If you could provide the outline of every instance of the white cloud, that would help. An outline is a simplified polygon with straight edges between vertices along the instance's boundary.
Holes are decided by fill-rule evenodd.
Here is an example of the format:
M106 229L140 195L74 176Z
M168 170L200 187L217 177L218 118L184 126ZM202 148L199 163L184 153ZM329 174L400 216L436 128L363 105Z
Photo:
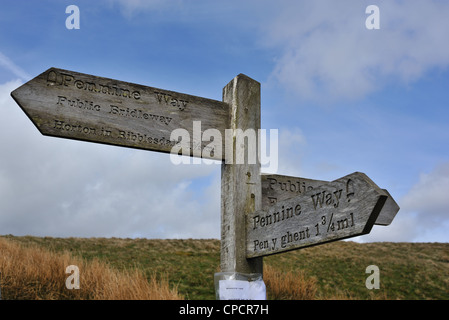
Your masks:
M20 80L0 85L0 108L2 115L0 119L2 155L0 159L0 234L51 236L110 236L125 237L136 236L154 238L190 237L195 238L211 237L218 238L220 217L219 192L215 195L219 181L218 166L196 165L175 166L170 161L169 155L42 136L10 96L10 92L20 85ZM204 190L204 194L196 193L197 188Z
M408 193L397 202L401 208L391 225L387 227L375 226L369 235L361 237L359 241L411 241L426 242L433 241L447 242L447 229L449 226L449 198L447 195L449 188L449 161L436 167L432 172L425 174L421 174L419 181L412 187Z
M373 1L310 1L281 1L271 21L266 22L264 43L268 46L277 49L279 53L272 76L284 86L305 98L320 101L326 101L338 99L357 99L382 88L392 81L399 81L405 84L415 81L433 68L446 68L449 64L449 47L446 40L449 27L449 3L440 1L428 0L388 1L376 1L380 11L380 30L368 30L365 26L365 21L368 16L365 12L366 7Z
M410 191L402 200L402 206L405 211L416 212L423 227L428 226L433 226L437 227L445 221L449 221L449 199L448 195L449 187L449 162L437 166L432 172L425 174L421 174L419 182L412 187Z
M401 208L392 223L388 226L382 226L374 225L370 233L362 236L349 239L350 241L363 242L399 242L420 241L418 236L420 231L419 226L416 215L403 211Z
M365 11L368 6L374 3L369 0L306 0L302 1L286 0L276 2L256 0L215 2L207 1L196 1L187 3L179 0L106 0L110 5L117 6L126 17L132 18L145 12L146 18L166 23L173 20L187 22L191 25L230 26L219 30L226 33L230 30L239 38L246 34L245 41L253 47L256 43L262 55L267 54L267 47L274 58L270 80L295 93L299 97L323 102L361 98L385 87L394 82L405 84L412 83L436 68L446 68L449 64L449 48L446 44L449 22L446 18L449 14L449 5L448 1L428 0L378 0L375 4L380 8L380 30L368 30L364 24L369 15ZM246 50L241 47L235 50Z

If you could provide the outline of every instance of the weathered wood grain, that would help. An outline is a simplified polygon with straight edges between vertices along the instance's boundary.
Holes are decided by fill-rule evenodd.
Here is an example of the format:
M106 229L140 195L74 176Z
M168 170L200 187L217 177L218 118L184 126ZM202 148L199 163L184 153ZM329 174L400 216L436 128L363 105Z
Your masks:
M309 179L298 177L278 175L268 174L262 174L262 208L265 210L278 201L283 201L328 183L328 181ZM387 200L380 213L375 223L377 225L387 226L391 223L400 209L400 207L386 189L382 189L388 196Z
M247 258L258 257L273 254L361 235L369 233L381 210L387 198L386 193L375 185L365 174L357 172L306 191L292 198L278 202L263 210L257 211L249 215L247 219Z
M175 143L183 139L176 137L170 138L174 129L185 129L190 137L190 155L221 160L224 156L224 139L202 141L202 133L208 129L214 129L224 137L229 124L229 105L223 102L141 85L65 70L51 68L12 92L11 95L43 135L80 140L162 152L171 152ZM220 152L213 152L216 147L220 147ZM194 121L198 121L194 131Z
M262 208L261 203L262 199L261 190L260 161L256 158L256 163L250 164L247 158L244 163L237 164L236 158L242 158L240 152L257 152L257 150L247 145L244 149L236 145L237 141L238 129L244 130L253 129L256 133L260 126L260 84L244 75L240 74L231 81L223 90L223 101L230 104L231 108L230 116L232 149L226 152L228 159L222 163L221 180L221 272L256 273L263 273L263 258L247 259L246 254L246 221L247 215Z

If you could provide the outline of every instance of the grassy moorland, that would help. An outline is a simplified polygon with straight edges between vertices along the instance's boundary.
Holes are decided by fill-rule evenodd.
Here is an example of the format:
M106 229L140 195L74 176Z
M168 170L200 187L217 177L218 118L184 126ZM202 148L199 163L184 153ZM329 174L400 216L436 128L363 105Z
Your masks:
M107 296L88 293L84 296L69 295L65 286L65 264L80 264L80 288L95 287L97 292L103 293L101 287L111 287L110 283L121 281L116 290L122 290L126 283L133 283L144 291L151 291L141 283L142 277L165 294L154 299L214 299L213 274L219 271L220 245L219 240L197 240L193 239L177 240L130 239L108 238L66 238L1 236L0 241L0 285L3 299L153 299L150 296L127 296L123 293ZM373 243L363 244L340 241L264 258L264 275L269 299L449 299L449 243ZM27 260L29 264L38 264L52 274L58 274L57 286L46 286L47 277L38 278L39 270L29 271L26 279L18 280L22 266L6 270L6 266L24 261L24 253L20 252L15 260L11 257L14 251L31 250L39 255L50 254L54 258L65 257L61 263L34 257ZM367 290L365 280L370 274L364 273L369 265L377 265L380 271L380 289ZM83 278L83 273L91 264L102 265L96 272L102 274L114 273L100 282ZM34 291L23 286L36 287L47 287L46 291L61 291L33 296L22 294L21 291ZM7 243L22 249L5 249Z
M141 270L134 268L120 271L108 265L108 263L95 258L88 261L79 257L72 255L68 252L54 252L35 245L22 245L15 242L0 238L0 287L3 299L12 300L135 300L139 299L152 300L178 300L184 298L178 294L176 287L171 287L166 278L159 278L154 274L148 278ZM79 274L79 283L72 280L72 273L75 265ZM66 283L70 286L77 286L76 290L67 290Z

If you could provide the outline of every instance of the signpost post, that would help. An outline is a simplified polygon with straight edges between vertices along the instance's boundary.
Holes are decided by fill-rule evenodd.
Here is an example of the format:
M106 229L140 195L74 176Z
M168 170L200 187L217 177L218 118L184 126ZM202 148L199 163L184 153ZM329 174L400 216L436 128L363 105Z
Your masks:
M248 139L245 148L237 145L238 130L252 134L256 134L260 128L260 84L244 75L239 75L230 82L223 90L223 101L229 103L231 117L230 121L233 139L232 152L226 149L227 159L222 163L221 188L221 233L221 268L222 272L257 273L263 273L262 259L254 259L248 260L245 252L246 216L252 212L262 209L262 203L260 165L259 158L251 155L257 155L257 146ZM236 164L239 157L247 159L242 163ZM245 143L244 139L240 139L240 143ZM249 163L252 157L254 163Z
M265 294L265 287L262 280L263 268L263 256L320 244L369 233L374 224L388 225L393 219L399 208L387 191L379 188L366 175L357 172L331 182L275 175L261 175L259 133L261 118L260 83L242 74L234 78L223 90L223 102L151 87L54 68L51 68L10 93L14 99L38 129L44 135L189 156L222 161L221 182L221 273L216 274L217 297L233 298L232 292L236 288L250 291L239 293L239 298L250 297L261 299Z
M246 227L246 216L252 212L262 209L261 178L261 167L257 152L257 143L261 120L260 107L260 84L247 76L240 74L231 81L223 90L223 101L230 105L230 130L226 139L232 142L225 151L226 159L222 162L221 179L221 273L215 274L216 291L218 299L240 299L244 296L266 297L264 286L260 295L260 286L239 286L240 281L247 282L255 282L262 278L263 270L263 258L248 259L245 251ZM234 288L231 295L224 294L221 288L227 286ZM245 287L243 295L239 292ZM245 134L247 136L246 143L244 138Z

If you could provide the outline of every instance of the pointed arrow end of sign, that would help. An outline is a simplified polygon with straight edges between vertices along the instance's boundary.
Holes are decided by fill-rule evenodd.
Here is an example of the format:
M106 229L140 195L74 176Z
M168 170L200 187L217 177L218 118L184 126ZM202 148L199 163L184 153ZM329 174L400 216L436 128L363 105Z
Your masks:
M32 119L28 113L26 108L25 106L26 104L24 100L26 89L30 81L33 81L31 80L30 80L14 90L10 94L13 99L25 113L30 119L32 122Z
M390 225L393 220L400 209L399 205L396 202L389 192L385 189L381 189L365 174L360 172L356 172L356 174L362 175L366 181L378 190L378 191L386 196L383 206L379 209L381 210L378 215L374 223L376 225L386 226Z
M25 96L29 88L35 80L43 75L48 73L51 70L56 68L49 68L49 69L43 72L39 75L31 79L23 84L19 87L12 91L11 94L12 98L19 104L19 102L23 102L21 101L22 99L21 98Z
M11 96L18 105L22 108L21 104L20 97L21 88L25 85L26 85L26 83L21 86L17 88L9 94L11 95Z
M41 128L42 118L39 112L36 112L34 106L41 103L40 97L44 95L41 84L39 87L39 82L41 78L45 78L48 73L54 68L49 68L49 69L18 87L10 93L11 96L18 105L36 127L41 134L45 135Z
M385 190L378 187L376 183L375 183L365 174L361 172L355 172L341 179L349 179L348 182L352 179L358 181L362 181L366 184L364 188L368 191L371 190L372 194L375 197L372 199L377 199L377 200L371 212L363 230L361 234L366 234L370 233L372 228L374 224L381 224L378 221L379 217L384 210L383 209L389 197L389 193ZM346 187L349 188L349 182Z
M389 197L385 194L380 194L368 220L362 233L363 234L368 234L372 231L371 230L375 223L376 225L380 214L388 198Z
M390 225L393 220L398 212L399 212L400 208L399 206L394 199L386 189L382 190L386 193L388 197L380 214L377 219L375 223L377 225L386 226Z

